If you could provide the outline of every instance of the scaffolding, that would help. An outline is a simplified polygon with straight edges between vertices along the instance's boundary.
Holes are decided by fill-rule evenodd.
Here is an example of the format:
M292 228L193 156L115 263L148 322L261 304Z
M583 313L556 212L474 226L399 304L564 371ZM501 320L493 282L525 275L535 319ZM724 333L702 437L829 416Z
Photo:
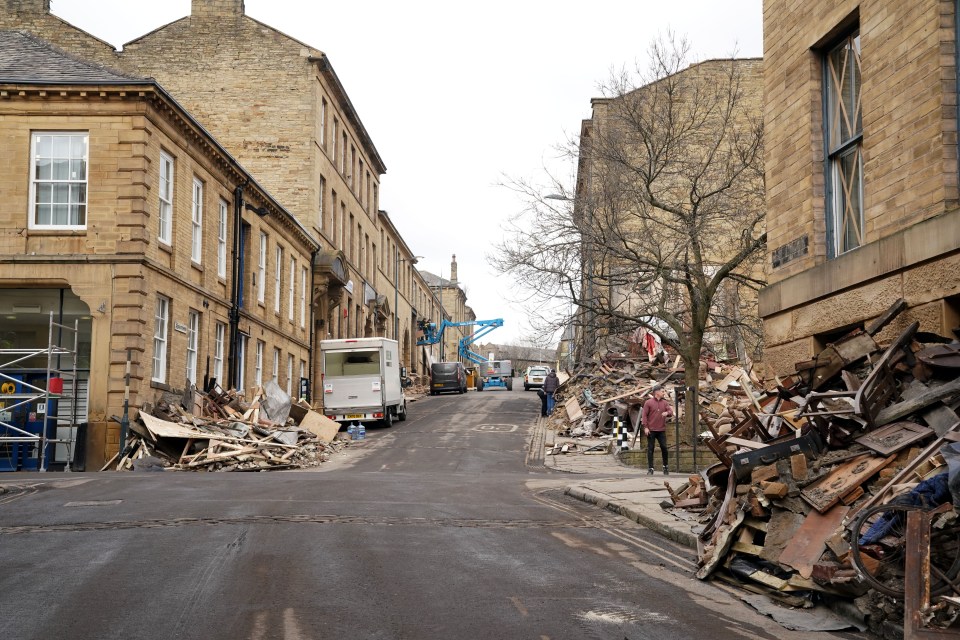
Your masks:
M49 315L48 341L46 347L30 348L0 348L0 448L18 459L11 470L17 470L23 461L33 457L24 454L36 452L38 471L47 472L48 447L62 443L67 449L65 471L71 471L77 433L77 412L79 388L77 369L79 338L79 320L73 320L73 327L56 322L52 310ZM27 420L17 421L16 416L40 416L41 426L36 433L27 426ZM62 408L61 399L69 399L69 415L59 415ZM65 379L70 381L70 396L64 398L63 389ZM46 355L46 367L23 366L38 362ZM61 346L65 336L72 336L72 348ZM48 425L54 425L53 434L49 433ZM68 360L70 364L66 367L61 366ZM58 401L55 410L52 401Z

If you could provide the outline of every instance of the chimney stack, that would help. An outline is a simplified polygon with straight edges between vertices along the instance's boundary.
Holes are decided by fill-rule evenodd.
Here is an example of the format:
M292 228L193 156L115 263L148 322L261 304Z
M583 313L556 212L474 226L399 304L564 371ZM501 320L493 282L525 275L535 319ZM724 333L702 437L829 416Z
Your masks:
M191 16L222 18L245 15L244 0L191 0Z
M451 275L450 280L451 284L456 285L458 281L457 267L456 256L454 253L452 257L451 268Z
M7 11L14 13L26 14L35 15L50 14L50 0L6 0L6 5Z

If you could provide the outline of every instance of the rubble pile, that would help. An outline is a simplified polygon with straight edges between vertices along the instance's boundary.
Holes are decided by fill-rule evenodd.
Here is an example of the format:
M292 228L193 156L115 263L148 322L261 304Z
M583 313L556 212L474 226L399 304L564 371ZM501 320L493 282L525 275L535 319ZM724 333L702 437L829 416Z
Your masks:
M271 380L261 389L256 390L248 403L239 392L218 389L208 394L190 389L182 398L159 402L156 407L140 409L138 420L130 423L130 433L124 450L110 461L104 469L116 466L115 470L244 471L277 470L318 466L348 442L337 437L340 425L312 409L307 402L295 402Z
M595 436L611 434L613 417L620 417L629 430L637 435L643 403L657 384L673 391L674 385L686 385L683 367L678 356L668 363L665 352L659 359L650 360L647 356L635 356L611 352L599 360L582 363L559 388L555 395L557 406L547 424L562 436ZM699 398L701 420L720 430L728 430L734 421L744 419L747 410L756 404L752 389L761 382L749 370L705 356L700 363ZM682 418L682 404L678 409Z
M872 628L886 621L916 630L949 627L960 617L960 525L954 505L960 503L960 343L938 336L918 333L919 322L906 327L884 350L873 339L903 306L896 304L879 322L844 336L784 380L774 378L752 395L750 404L705 417L705 442L720 462L671 493L672 505L699 512L699 579L715 576L767 594L787 605L806 607L828 598L852 599Z
M661 506L691 512L698 521L698 578L725 580L791 607L810 607L824 601L852 603L868 627L903 625L909 635L960 624L960 519L955 508L960 502L960 341L919 331L919 323L894 322L906 305L900 300L875 321L838 339L808 361L797 363L795 373L782 379L757 367L739 367L702 358L698 394L699 441L716 456L716 463L677 486L664 483L671 497ZM561 435L576 437L610 433L612 417L618 416L637 434L641 404L655 384L691 386L678 364L614 354L583 365L557 390L557 407L547 423Z

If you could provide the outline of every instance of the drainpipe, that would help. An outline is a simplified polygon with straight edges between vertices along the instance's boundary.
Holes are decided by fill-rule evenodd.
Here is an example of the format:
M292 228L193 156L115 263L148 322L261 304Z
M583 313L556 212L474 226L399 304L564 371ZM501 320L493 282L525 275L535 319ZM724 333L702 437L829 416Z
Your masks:
M235 188L234 197L234 233L232 253L231 302L229 314L229 327L228 380L227 389L236 387L236 374L239 334L239 321L240 317L239 298L240 239L244 188L249 182L249 176L246 181Z
M308 394L307 402L313 403L313 392L315 381L315 374L314 349L316 337L316 319L314 313L314 304L310 303L310 331L308 351L308 356L309 368L308 373L310 381L308 388ZM310 286L310 295L312 300L315 283L315 262L320 249L314 249L311 253Z

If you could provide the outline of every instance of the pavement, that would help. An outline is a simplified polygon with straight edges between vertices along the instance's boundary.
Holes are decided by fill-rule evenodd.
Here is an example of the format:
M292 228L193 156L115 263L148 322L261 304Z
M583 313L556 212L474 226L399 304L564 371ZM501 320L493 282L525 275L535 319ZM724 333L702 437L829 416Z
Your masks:
M699 526L694 514L680 509L666 511L660 506L661 502L670 501L669 493L664 485L666 480L676 489L686 481L686 474L672 472L666 478L660 470L654 475L647 475L647 470L623 464L613 453L606 452L612 439L559 437L546 425L546 419L540 417L531 442L531 459L542 462L546 468L571 474L571 481L564 491L567 495L622 515L675 542L696 549L697 539L695 531ZM566 443L576 443L576 452L572 445L568 453L545 455L548 449ZM597 446L600 451L585 451Z

